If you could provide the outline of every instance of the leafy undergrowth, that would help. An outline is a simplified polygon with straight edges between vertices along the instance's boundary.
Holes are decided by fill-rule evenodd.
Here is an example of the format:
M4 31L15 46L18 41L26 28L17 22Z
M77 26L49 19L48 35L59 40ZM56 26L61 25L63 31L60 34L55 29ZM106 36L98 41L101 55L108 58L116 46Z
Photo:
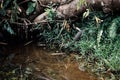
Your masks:
M21 66L23 65L18 65L10 63L7 63L3 64L0 68L0 80L30 80L31 79L30 75L31 77L32 71L30 68L22 67Z
M103 12L97 11L89 12L89 13L90 14L85 17L83 16L82 20L78 20L78 21L71 23L71 21L69 20L64 20L63 22L59 23L55 21L54 21L50 24L51 28L49 30L48 25L44 31L40 33L40 36L42 36L40 40L45 39L45 41L51 48L55 48L56 46L60 48L60 50L67 51L65 52L71 51L79 53L88 64L92 64L93 65L91 70L97 74L98 75L103 74L105 75L109 74L109 78L105 78L109 80L110 78L113 80L120 79L119 73L120 69L120 47L119 48L120 44L120 16L119 16L115 14L104 14ZM81 38L79 40L75 40L74 37L76 35ZM77 34L80 30L82 31L82 35L77 35Z
M34 27L30 30L35 30L33 31L39 30L40 34L36 36L39 37L39 42L42 43L43 43L44 40L44 43L51 48L57 48L68 53L72 51L75 52L76 52L81 56L77 56L76 59L80 62L81 62L79 58L80 58L84 59L88 68L91 68L88 66L92 66L91 69L94 72L98 75L103 74L110 74L110 76L111 80L113 80L120 79L120 75L119 77L120 71L120 46L119 48L120 44L120 16L113 13L114 14L104 14L104 13L99 11L95 11L91 12L88 10L84 13L83 17L79 17L82 19L76 20L70 20L72 19L66 20L58 20L58 21L54 19L55 14L53 13L51 9L49 9L45 11L49 12L48 13L48 20L51 21L47 23L49 24L43 25L44 24L34 25ZM19 13L17 3L16 5L16 0L14 0L14 7L12 7L12 9L16 9L10 14L6 14L6 11L5 11L7 5L10 4L10 1L12 0L8 0L8 2L4 3L6 6L4 6L1 11L0 15L4 16L0 18L0 19L2 22L0 24L1 24L0 31L3 30L3 32L5 31L13 36L14 35L19 35L19 37L17 37L17 39L22 38L27 38L29 37L25 37L28 35L26 31L28 29L28 25L24 27L26 28L20 31L16 28L15 27L16 32L17 30L20 32L16 33L15 33L13 29L10 27L11 25L16 26L15 23L10 24L10 22L18 21L22 22L27 23L27 20L19 19L17 13ZM9 76L9 75L13 74L13 79L15 75L15 71L14 69L17 69L20 74L21 71L24 72L27 70L22 70L18 65L17 68L16 67L8 72L0 70L0 75L1 73L4 78L4 74ZM33 10L29 11L29 9L26 10L30 13L25 13L29 15ZM82 35L78 35L78 34L81 30L82 31ZM2 69L5 68L7 68L7 66L3 65ZM8 20L3 18L7 16L8 18ZM9 39L9 38L4 36L8 41ZM18 26L18 27L22 27L24 28L23 24L22 26ZM22 34L23 30L25 33ZM77 38L78 38L78 40L74 39ZM1 34L0 32L0 36L1 38ZM20 35L24 35L24 37L22 36ZM20 77L23 76L22 74ZM17 12L14 11L17 10ZM34 35L31 36L34 37ZM28 76L25 77L28 78ZM31 33L34 31L30 32ZM78 37L73 37L76 36ZM11 66L13 65L8 65ZM11 16L12 14L12 18ZM14 14L14 18L13 16Z

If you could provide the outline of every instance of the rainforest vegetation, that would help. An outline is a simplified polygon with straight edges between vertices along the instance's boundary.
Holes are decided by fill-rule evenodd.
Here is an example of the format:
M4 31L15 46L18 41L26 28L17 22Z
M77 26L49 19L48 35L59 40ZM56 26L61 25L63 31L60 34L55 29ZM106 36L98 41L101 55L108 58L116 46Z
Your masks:
M120 80L120 25L120 0L0 0L0 80L70 80L65 78L63 79L57 78L53 76L54 75L47 77L49 76L40 75L39 77L35 75L33 75L32 68L27 68L25 62L23 67L21 63L25 61L20 57L27 57L23 55L17 56L17 58L21 62L17 63L14 63L15 54L16 55L18 55L17 48L16 52L11 52L15 50L19 44L22 48L27 46L31 46L31 44L35 44L40 47L43 47L40 49L45 50L50 50L56 51L56 54L52 54L54 55L65 55L63 53L69 58L71 54L74 54L75 59L79 65L80 71L81 69L81 65L79 64L82 64L82 70L84 71L83 67L89 72L93 74L94 74L97 79L89 79L92 80ZM28 53L25 49L22 49L18 52L26 54L29 53L29 55L32 49L30 48ZM41 64L44 66L48 66L44 64ZM46 54L42 54L42 55L47 56ZM74 79L77 80L82 80L82 79ZM44 46L47 49L43 49ZM62 52L61 54L57 52ZM32 48L35 48L34 45ZM46 57L44 58L48 58L50 57ZM53 60L53 58L49 59ZM87 80L88 79L84 79L83 80ZM37 50L39 49L34 49ZM70 79L71 80L74 78Z

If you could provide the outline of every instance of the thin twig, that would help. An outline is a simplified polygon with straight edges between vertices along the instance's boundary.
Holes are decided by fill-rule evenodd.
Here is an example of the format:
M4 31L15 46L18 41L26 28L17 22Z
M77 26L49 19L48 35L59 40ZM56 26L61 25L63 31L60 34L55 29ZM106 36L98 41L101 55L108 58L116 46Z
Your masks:
M51 8L49 6L42 4L43 3L39 0L38 3L39 1L40 6L47 8Z
M42 24L47 23L52 21L44 20L42 21L41 21L30 23L26 24L17 22L12 22L10 23L15 24L25 26L34 25L38 24ZM65 20L54 20L57 22L63 22ZM74 21L73 19L72 22Z
M8 45L8 43L2 42L0 42L0 45Z
M37 22L31 23L26 24L17 22L12 22L10 23L20 25L24 26L35 25L41 23L47 23L49 21L41 21L39 22L35 23Z
M65 55L65 53L53 53L50 55L54 56Z
M25 46L33 42L34 41L30 41L26 43L23 45Z
M17 4L20 5L29 1L31 0L25 0Z
M23 21L25 20L26 21L29 23L31 23L30 20L29 20L26 18L17 18Z
M55 80L53 79L52 79L42 76L38 74L33 74L33 77L34 75L37 79L44 80Z
M26 24L17 22L12 22L10 23L15 24L25 26L34 25L42 23L47 23L51 21L38 21L40 22L35 22Z
M7 19L3 19L0 23L1 24Z

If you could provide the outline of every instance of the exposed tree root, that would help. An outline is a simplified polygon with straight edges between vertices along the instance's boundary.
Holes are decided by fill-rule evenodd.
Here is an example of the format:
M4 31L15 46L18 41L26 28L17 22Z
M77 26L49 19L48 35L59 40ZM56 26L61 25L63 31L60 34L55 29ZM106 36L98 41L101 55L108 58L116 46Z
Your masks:
M81 14L86 11L87 8L89 8L93 10L101 10L105 13L112 13L116 11L120 11L120 6L119 8L120 2L120 0L85 0L87 5L86 6L84 2L82 6L81 4L78 9L77 7L80 1L81 0L74 0L70 2L63 5L61 5L55 10L57 14L57 18L62 18L60 17L64 18L68 18L78 16L76 15ZM41 14L34 19L34 22L38 22L42 20L45 20L47 15L47 13L45 12ZM44 3L44 2L45 1L41 2ZM54 0L53 1L54 3Z

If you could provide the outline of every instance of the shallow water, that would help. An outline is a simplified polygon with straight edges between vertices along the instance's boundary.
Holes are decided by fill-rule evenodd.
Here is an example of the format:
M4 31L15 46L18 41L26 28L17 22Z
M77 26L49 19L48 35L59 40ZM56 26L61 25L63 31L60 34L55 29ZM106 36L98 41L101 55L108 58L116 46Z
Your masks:
M36 80L97 80L94 75L91 74L86 71L82 71L79 69L79 65L76 60L74 54L67 55L58 51L56 53L56 50L45 49L44 47L40 47L33 45L29 45L25 46L11 47L9 47L9 49L5 52L11 53L9 54L14 54L14 57L12 57L11 62L15 64L21 65L29 68L32 69L33 74L36 78Z

